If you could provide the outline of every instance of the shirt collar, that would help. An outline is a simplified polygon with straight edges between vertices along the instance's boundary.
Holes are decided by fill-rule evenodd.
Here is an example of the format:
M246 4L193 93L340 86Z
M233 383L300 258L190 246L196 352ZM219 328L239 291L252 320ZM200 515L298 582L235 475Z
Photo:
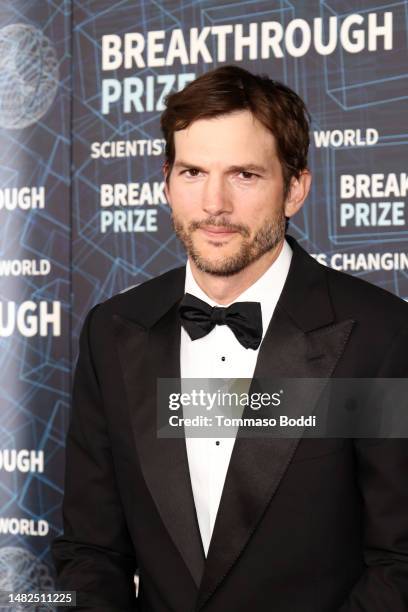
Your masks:
M292 249L285 239L282 249L277 258L264 273L259 279L239 295L234 301L251 301L260 302L262 312L263 334L264 336L286 280L289 269L292 256ZM189 293L202 300L211 306L230 306L219 304L210 298L199 286L194 278L189 261L187 260L186 268L185 287L185 293Z

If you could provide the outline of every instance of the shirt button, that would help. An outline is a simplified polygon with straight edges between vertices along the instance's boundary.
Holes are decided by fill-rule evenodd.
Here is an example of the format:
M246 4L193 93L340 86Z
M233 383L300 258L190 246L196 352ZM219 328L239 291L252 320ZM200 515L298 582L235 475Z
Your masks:
M227 360L226 359L225 356L222 356L221 359L223 361Z
M216 445L219 446L220 445L220 441L216 441Z

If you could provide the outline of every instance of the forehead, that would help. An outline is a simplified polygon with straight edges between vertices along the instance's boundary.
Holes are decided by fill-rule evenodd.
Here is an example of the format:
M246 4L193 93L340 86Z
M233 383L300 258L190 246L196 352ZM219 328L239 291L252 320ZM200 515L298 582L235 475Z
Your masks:
M244 155L252 161L276 157L276 142L272 133L249 111L240 111L207 119L201 119L194 122L184 130L175 131L175 154L176 160L180 158L189 160L194 156L194 162L198 164L199 160L215 161L215 160L235 162L237 157Z

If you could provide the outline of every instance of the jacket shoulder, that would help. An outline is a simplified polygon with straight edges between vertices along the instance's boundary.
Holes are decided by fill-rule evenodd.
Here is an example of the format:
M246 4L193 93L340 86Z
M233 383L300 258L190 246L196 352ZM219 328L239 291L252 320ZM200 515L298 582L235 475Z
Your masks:
M373 326L380 325L390 328L398 329L406 326L408 319L408 306L407 302L389 291L360 278L331 268L327 268L327 276L330 295L334 309L341 315L356 319L364 319L367 324Z
M169 307L182 296L184 292L185 274L185 266L180 266L127 289L115 295L98 305L97 309L99 317L105 318L115 315L137 322L147 327L157 320L161 314L165 313L167 303Z

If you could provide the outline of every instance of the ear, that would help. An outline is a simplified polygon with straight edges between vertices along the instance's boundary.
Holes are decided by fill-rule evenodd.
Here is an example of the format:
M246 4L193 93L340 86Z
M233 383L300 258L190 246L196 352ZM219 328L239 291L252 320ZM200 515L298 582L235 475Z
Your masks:
M163 163L162 168L163 175L164 181L164 191L166 198L167 201L170 207L171 207L169 188L169 182L170 170L168 161L167 160Z
M309 170L305 169L300 174L298 178L292 176L289 192L286 198L285 205L284 205L286 217L291 217L297 213L301 209L310 189L312 177Z

